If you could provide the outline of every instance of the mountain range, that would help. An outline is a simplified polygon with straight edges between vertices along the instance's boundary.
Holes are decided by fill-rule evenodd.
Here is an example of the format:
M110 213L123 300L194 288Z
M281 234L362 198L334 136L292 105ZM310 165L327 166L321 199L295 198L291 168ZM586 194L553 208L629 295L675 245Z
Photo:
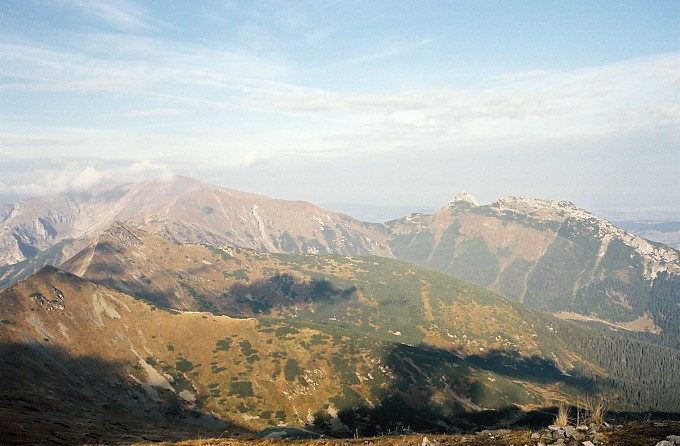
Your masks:
M1 251L0 286L5 286L32 273L46 264L58 265L72 256L116 220L180 243L202 243L214 246L236 246L274 253L330 254L355 256L372 255L394 258L426 266L483 286L531 307L583 322L604 324L624 330L669 335L672 340L680 333L680 312L676 297L680 291L677 274L680 270L679 251L628 232L568 202L509 197L481 206L469 195L461 194L439 210L428 214L413 214L384 223L365 223L344 215L324 210L310 203L279 200L222 188L184 177L176 177L170 181L152 180L136 184L110 185L88 194L64 194L45 198L29 199L12 206L5 206L0 213L3 230L0 240Z
M118 442L188 438L197 433L247 435L272 425L297 425L336 435L385 433L409 426L420 430L449 431L550 421L549 406L601 396L613 410L678 412L680 398L675 373L680 367L678 344L678 251L629 233L570 203L511 197L483 206L464 193L433 213L410 215L384 223L367 223L302 202L290 202L224 189L181 176L171 180L107 186L87 194L68 194L24 201L2 209L3 287L0 296L0 359L0 442Z

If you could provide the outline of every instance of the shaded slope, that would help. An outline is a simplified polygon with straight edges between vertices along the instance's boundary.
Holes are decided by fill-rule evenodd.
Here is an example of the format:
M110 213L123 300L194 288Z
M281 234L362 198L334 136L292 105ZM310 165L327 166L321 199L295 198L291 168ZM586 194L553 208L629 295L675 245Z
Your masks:
M20 282L0 293L0 317L3 329L0 333L0 409L1 439L4 443L36 444L40 443L63 444L98 442L129 442L149 439L194 437L198 431L220 432L227 427L225 423L196 412L196 406L184 409L161 374L151 374L144 359L149 346L142 330L136 327L139 316L144 319L149 307L117 292L93 285L70 274L48 267L25 281Z

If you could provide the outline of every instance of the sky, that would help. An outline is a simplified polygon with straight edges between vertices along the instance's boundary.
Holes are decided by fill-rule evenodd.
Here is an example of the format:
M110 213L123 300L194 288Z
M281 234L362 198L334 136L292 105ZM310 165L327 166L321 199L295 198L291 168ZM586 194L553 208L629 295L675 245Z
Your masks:
M680 216L680 2L673 0L625 1L350 0L324 1L195 1L3 0L0 4L0 202L67 191L89 191L108 181L131 181L185 175L222 186L279 198L325 203L439 207L464 190L485 204L508 195L573 201L578 207L605 212L674 213Z

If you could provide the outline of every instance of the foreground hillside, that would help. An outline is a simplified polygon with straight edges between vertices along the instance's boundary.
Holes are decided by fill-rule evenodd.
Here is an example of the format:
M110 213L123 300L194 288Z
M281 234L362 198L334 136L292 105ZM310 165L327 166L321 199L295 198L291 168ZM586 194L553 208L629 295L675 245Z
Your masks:
M403 422L419 428L445 428L446 424L486 407L502 408L517 403L543 405L547 399L531 380L518 382L467 360L456 354L427 346L413 347L340 327L267 319L236 319L204 313L182 313L162 310L110 289L96 285L59 270L48 269L5 290L0 296L3 331L0 338L4 351L0 363L3 379L1 393L3 442L11 438L36 439L54 431L54 440L81 441L178 436L174 424L188 430L211 432L254 430L281 423L347 432L353 428L375 433L376 424L395 428ZM169 429L167 434L158 437L158 426ZM103 419L107 419L105 432L96 426Z
M160 443L164 446L176 445L181 446L234 446L238 445L259 446L275 446L283 444L316 445L337 445L350 446L355 445L398 446L411 445L415 446L430 445L453 446L502 446L550 444L589 444L585 442L593 440L590 444L595 444L618 446L639 446L643 445L672 446L680 445L680 421L647 421L645 422L630 422L608 428L603 426L591 435L585 434L589 439L579 443L586 429L577 430L573 437L561 437L562 442L554 438L550 429L534 430L521 429L517 430L500 429L488 430L474 434L439 435L423 434L396 435L379 437L337 440L329 439L288 441L265 439L205 439L175 443Z

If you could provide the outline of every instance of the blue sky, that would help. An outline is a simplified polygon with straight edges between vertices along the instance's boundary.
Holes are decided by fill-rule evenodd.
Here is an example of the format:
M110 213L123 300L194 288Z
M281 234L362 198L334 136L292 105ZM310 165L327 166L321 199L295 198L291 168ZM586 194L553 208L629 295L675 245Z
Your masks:
M108 180L130 181L181 174L224 186L280 198L327 202L440 206L463 190L485 203L507 194L572 201L591 210L680 211L680 2L674 1L265 1L137 1L4 0L0 5L0 202L70 190L88 190Z

